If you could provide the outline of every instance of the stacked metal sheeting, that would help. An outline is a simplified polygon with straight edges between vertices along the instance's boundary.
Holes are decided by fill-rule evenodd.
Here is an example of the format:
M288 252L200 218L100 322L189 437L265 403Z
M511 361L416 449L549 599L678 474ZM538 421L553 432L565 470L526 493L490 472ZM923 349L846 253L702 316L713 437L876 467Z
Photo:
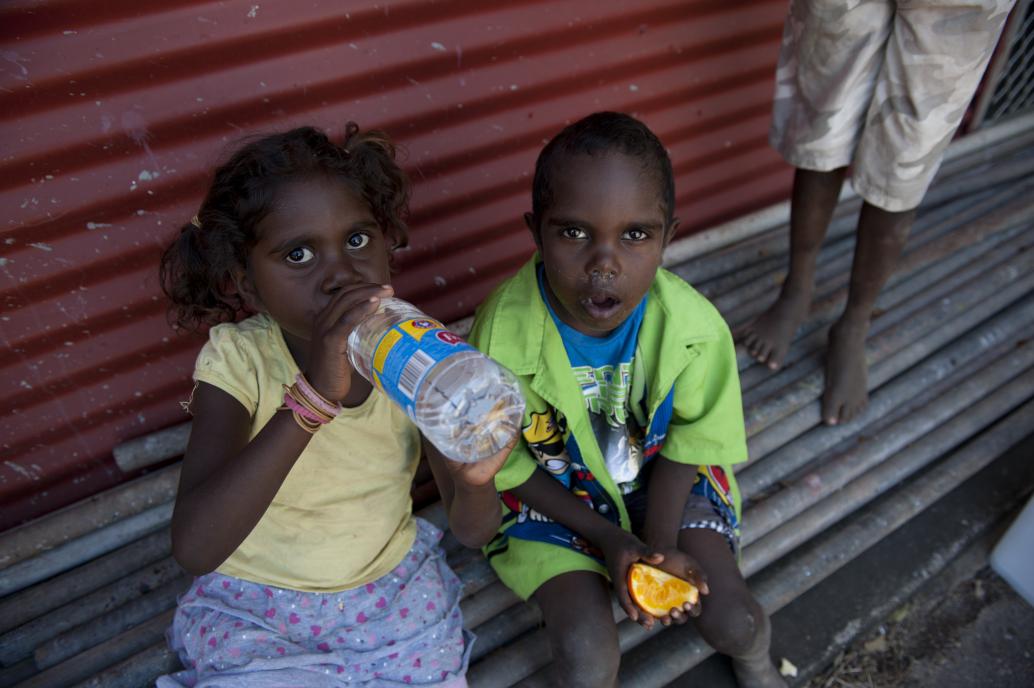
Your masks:
M745 497L743 568L765 608L774 613L989 463L1033 430L1034 422L1034 228L1034 121L947 163L921 210L898 270L881 295L867 346L871 400L867 411L854 422L833 428L820 425L818 405L822 387L821 357L826 331L843 304L851 259L858 199L842 203L821 256L815 305L782 372L772 373L741 356L740 364L751 459L738 473ZM173 465L0 536L0 686L141 686L178 665L163 641L176 597L189 580L169 556L168 523L180 466ZM478 636L469 677L472 686L544 686L549 654L537 607L520 602L499 583L482 557L446 537L447 556L465 584L465 622ZM783 224L671 267L714 300L735 330L760 312L774 296L786 267L787 229ZM690 627L647 633L615 609L623 651L622 686L664 686L711 652ZM445 526L439 504L423 509L421 515Z

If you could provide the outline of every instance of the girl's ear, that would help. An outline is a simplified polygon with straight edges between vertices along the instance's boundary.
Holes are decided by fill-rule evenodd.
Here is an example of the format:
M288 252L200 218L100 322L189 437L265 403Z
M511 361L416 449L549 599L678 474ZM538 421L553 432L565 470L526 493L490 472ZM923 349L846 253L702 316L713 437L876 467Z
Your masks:
M537 249L541 251L541 238L539 230L539 224L538 219L532 212L526 212L523 216L523 218L527 227L531 233Z
M248 275L246 269L236 268L231 275L232 283L231 287L240 298L246 308L256 313L264 312L265 310L258 293L254 286L253 282Z

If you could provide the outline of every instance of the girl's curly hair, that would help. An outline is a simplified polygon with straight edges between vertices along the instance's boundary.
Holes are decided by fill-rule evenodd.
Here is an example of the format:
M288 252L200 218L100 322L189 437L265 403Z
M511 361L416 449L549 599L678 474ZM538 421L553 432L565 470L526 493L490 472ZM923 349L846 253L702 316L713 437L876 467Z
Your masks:
M409 182L396 162L396 147L382 131L359 132L358 124L348 122L342 143L335 143L324 132L312 127L301 127L286 132L250 139L216 170L208 192L195 219L181 227L179 234L161 255L160 278L163 291L170 300L169 317L174 327L195 331L214 324L236 320L244 310L244 304L235 287L234 274L246 268L248 253L257 240L255 227L272 209L278 192L284 184L317 175L337 178L363 197L395 250L408 244L406 218L408 214Z

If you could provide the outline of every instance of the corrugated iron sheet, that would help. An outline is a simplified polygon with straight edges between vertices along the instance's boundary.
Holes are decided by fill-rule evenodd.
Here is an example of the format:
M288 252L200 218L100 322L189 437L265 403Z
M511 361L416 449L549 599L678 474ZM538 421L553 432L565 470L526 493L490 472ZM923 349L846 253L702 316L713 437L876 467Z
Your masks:
M670 147L677 175L678 211L686 234L787 197L791 172L766 145L772 79L786 2L531 0L510 3L452 0L396 2L266 1L231 2L21 1L0 6L0 146L0 203L5 210L0 247L1 408L0 530L122 480L110 456L114 444L185 419L177 402L186 396L199 339L172 335L157 285L156 266L161 249L196 209L211 169L242 135L311 123L339 133L347 120L385 129L409 152L405 164L414 181L411 248L400 258L399 292L446 321L469 314L489 289L526 259L533 247L520 218L529 205L530 174L540 145L564 124L599 108L631 111L645 120Z

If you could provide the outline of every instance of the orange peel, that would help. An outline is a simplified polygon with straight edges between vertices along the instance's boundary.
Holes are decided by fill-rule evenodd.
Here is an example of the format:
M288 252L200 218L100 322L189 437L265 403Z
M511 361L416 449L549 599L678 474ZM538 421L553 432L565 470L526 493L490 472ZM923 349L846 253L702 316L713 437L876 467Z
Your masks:
M672 609L682 609L686 603L694 605L699 601L699 590L691 583L655 567L637 562L630 566L627 576L627 582L629 593L633 601L644 611L656 617L668 616Z

